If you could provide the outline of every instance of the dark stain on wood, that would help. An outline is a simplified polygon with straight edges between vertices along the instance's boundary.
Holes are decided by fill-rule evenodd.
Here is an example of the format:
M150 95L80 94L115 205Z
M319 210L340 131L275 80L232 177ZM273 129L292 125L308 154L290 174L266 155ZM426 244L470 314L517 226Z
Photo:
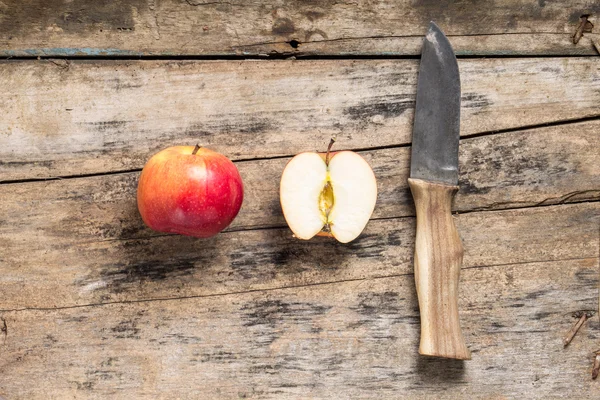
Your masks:
M104 332L109 332L114 338L119 339L140 339L141 328L138 327L138 325L143 326L142 319L146 315L146 310L140 310L135 313L131 315L126 319L122 320L117 324L109 328L102 328L101 331Z
M195 267L194 262L187 260L158 260L154 261L139 262L132 264L119 264L112 266L116 269L102 273L103 279L109 282L113 291L118 292L133 283L138 283L144 281L159 281L176 276L190 275Z
M405 111L414 108L414 100L410 99L399 99L395 96L391 96L394 98L388 99L375 98L371 100L355 106L346 107L343 111L343 114L348 116L352 120L359 120L369 124L372 123L371 118L377 115L381 115L385 118L392 118L401 116Z
M167 333L163 338L163 340L159 341L159 344L164 344L168 342L174 342L178 344L195 344L202 343L203 339L200 337L187 335L179 333Z
M469 92L470 93L463 93L461 99L461 105L463 108L480 109L488 107L494 104L492 102L487 95Z
M238 356L236 353L229 351L223 350L223 346L219 345L212 348L205 349L203 352L199 352L195 353L193 358L190 359L191 362L209 363L224 364L230 364L239 361Z
M389 291L381 293L377 293L367 292L358 294L358 305L352 309L362 315L370 317L378 317L384 315L388 318L390 314L395 314L399 312L399 308L401 304L401 300L405 300L404 298L400 299L398 292Z
M226 280L242 279L246 281L265 282L283 275L298 275L310 270L321 271L334 271L346 265L352 257L375 259L383 257L388 245L402 245L405 234L397 230L392 230L382 234L364 234L350 244L341 244L334 239L321 237L308 241L296 240L287 228L266 230L258 242L242 241L231 247L231 251L226 255L226 263L230 266ZM157 283L203 273L203 269L209 267L215 260L224 256L218 246L225 246L230 238L229 234L222 234L212 239L202 240L177 235L143 239L127 239L119 242L125 261L108 265L103 264L88 273L87 277L78 282L78 286L85 287L96 282L104 282L108 285L107 289L112 293L121 293L138 288L140 283ZM232 233L233 237L237 237L240 233ZM130 235L126 230L121 234Z
M532 319L537 320L545 319L553 315L555 313L540 311L538 312L537 312L533 315Z
M5 167L19 169L25 166L29 166L34 165L37 167L41 167L49 169L53 167L54 162L51 160L37 161L39 160L19 161L0 161L0 166Z
M82 391L93 391L96 387L97 384L109 381L118 381L122 379L125 374L118 370L119 366L117 362L119 359L115 357L110 357L103 361L98 365L90 365L85 371L85 377L80 381L71 381L71 383L75 384L77 390Z
M422 26L424 34L429 22L433 20L439 23L448 21L448 26L455 27L463 24L467 24L475 30L489 28L486 23L487 9L483 8L478 0L467 0L457 3L451 0L443 0L439 1L433 0L418 0L411 3L414 8L419 10L419 20L414 21L415 25ZM450 29L446 29L446 34L455 34ZM534 11L538 7L529 7ZM447 28L442 25L442 29Z
M314 266L312 262L308 246L304 246L300 241L292 240L286 244L274 245L263 243L255 245L249 245L237 248L230 254L231 265L235 271L235 273L245 279L272 279L279 273L301 273L308 270ZM269 271L265 270L264 266L270 266Z
M323 18L325 15L326 14L318 11L310 10L304 13L308 20L312 22L313 21Z
M206 251L198 250L198 246L193 245L193 238L178 236L163 237L161 241L145 240L124 240L121 244L124 256L124 262L104 266L98 271L90 271L90 276L79 283L82 286L101 280L107 283L110 291L114 293L120 293L136 287L142 282L158 282L190 275L198 268L204 265L209 265L211 257L214 253L214 246L208 246Z
M387 244L383 239L381 235L377 234L365 233L363 232L357 239L345 245L350 251L360 258L372 258L374 262L378 258L382 257L386 249Z
M594 16L598 16L600 13L600 4L596 1L591 1L583 8L575 9L569 14L569 18L568 22L572 24L576 24L578 25L581 21L581 17L585 15L589 17ZM575 31L576 27L572 30Z
M291 19L287 18L279 18L275 20L275 21L272 27L272 33L276 35L286 35L291 34L295 32L295 28L294 24Z
M53 335L47 334L45 339L47 339L45 340L51 344L54 344L58 342L58 341Z
M103 224L98 226L99 236L101 238L113 238L117 237L126 238L133 238L148 230L144 225L136 220L123 219L119 219L120 224ZM64 218L61 223L67 223L68 221ZM65 225L69 226L70 224Z
M56 27L68 33L100 32L105 31L123 32L135 30L134 9L141 10L147 9L147 2L143 0L131 0L123 1L99 0L91 2L87 0L74 0L66 2L62 0L45 0L41 2L34 0L23 0L25 1L11 2L10 6L3 9L3 22L0 26L0 36L5 36L17 35L30 30L34 27Z
M574 275L577 280L577 283L582 287L587 287L598 284L598 271L594 269L584 269L577 271ZM595 223L588 218L587 220L581 220L580 223L586 224Z
M137 321L132 319L130 320L121 321L121 322L115 326L111 327L110 330L114 333L114 337L122 339L125 338L134 339L138 339L140 338L139 334L140 330L137 326Z
M8 326L5 318L1 317L0 318L1 325L0 327L0 331L3 334L5 341L8 335Z
M261 139L257 134L267 133L279 130L278 126L272 119L260 117L255 117L246 115L218 114L204 123L191 125L185 131L185 137L198 137L198 138L214 136L220 134L235 134L237 133L250 134L253 141ZM174 139L181 137L181 133L173 133L172 134Z
M325 315L332 307L323 305L304 302L289 302L281 300L269 300L267 299L245 304L241 309L244 313L244 317L245 321L243 325L248 327L255 326L267 326L273 328L286 320L290 320L294 322L307 322L316 316Z
M396 338L389 333L389 326L394 324L405 323L411 325L418 325L420 321L418 314L418 310L415 310L415 299L408 299L404 297L400 297L399 293L394 291L387 291L380 293L366 292L357 294L358 304L349 308L356 312L360 317L360 321L356 323L351 323L349 328L354 329L360 326L366 326L373 331L371 334L373 338L394 340ZM407 313L406 308L413 309L413 313ZM385 320L385 324L380 324Z
M506 326L498 322L495 321L490 324L491 327L497 330L498 329L505 328Z
M461 176L459 180L459 193L462 195L482 195L488 193L493 190L493 187L479 186L476 183L469 181L467 177L463 176L464 174L461 168Z
M551 291L547 289L543 289L535 291L534 291L527 294L524 298L524 299L529 300L536 300L550 293Z
M117 133L121 131L123 127L133 122L131 121L108 120L110 121L89 122L85 124L92 126L92 127L100 132L103 132L115 130Z
M459 182L461 195L483 195L502 187L533 187L544 184L548 177L555 177L562 176L580 168L564 153L550 153L544 152L543 143L535 147L525 138L518 138L502 144L494 138L490 138L484 147L480 147L470 140L461 142L460 157L460 175ZM505 179L499 179L492 184L489 180L489 176L498 175L501 171ZM532 148L532 150L524 151L525 148Z
M85 315L79 315L75 316L69 316L61 320L64 321L66 323L72 322L73 323L80 323L87 320L89 318Z
M411 384L411 388L415 390L421 390L425 387L442 387L446 389L450 387L461 386L467 385L465 378L465 361L461 360L442 358L419 356L417 360L416 374L418 378ZM471 353L477 353L473 349Z
M312 270L334 270L339 268L339 263L344 260L345 256L338 247L333 247L332 239L326 238L317 238L312 241L302 241L298 239L290 238L291 234L286 229L281 232L283 237L288 238L275 244L259 243L261 244L245 246L234 250L230 257L232 267L236 274L245 279L259 280L272 279L279 275L295 275Z
M303 324L310 324L313 319L318 316L324 315L333 307L321 304L293 301L273 300L267 299L265 300L254 301L244 304L241 308L243 321L243 326L252 329L252 333L261 346L270 345L282 335L282 331L278 327L286 323Z
M554 75L557 75L561 73L561 69L560 67L548 66L547 67L543 67L539 70L541 71L550 73Z
M326 270L333 271L339 269L350 257L355 256L363 258L373 256L375 246L379 253L384 250L385 244L378 244L375 239L370 239L372 247L365 249L365 245L355 244L361 241L362 236L351 244L342 244L331 238L325 237L316 237L309 241L300 240L292 237L292 233L286 228L269 231L260 243L252 244L246 244L235 247L229 255L230 262L235 274L239 274L242 278L256 280L272 279L277 275L295 275L312 270Z
M391 231L387 233L387 237L386 240L388 246L398 246L402 245L402 237L399 231Z
M273 121L266 119L260 119L250 118L238 127L237 132L243 133L252 134L262 133L274 130L275 127Z
M82 382L77 381L73 381L70 383L74 383L76 385L76 389L79 391L89 391L93 390L95 383L94 381L86 380Z

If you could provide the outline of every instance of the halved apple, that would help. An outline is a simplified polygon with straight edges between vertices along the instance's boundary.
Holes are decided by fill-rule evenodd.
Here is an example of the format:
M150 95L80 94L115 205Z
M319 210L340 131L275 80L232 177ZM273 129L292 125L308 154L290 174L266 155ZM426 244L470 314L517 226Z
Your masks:
M326 154L311 152L299 153L288 163L283 172L280 187L280 200L285 219L296 237L307 241L316 235L332 236L342 243L347 243L357 238L365 227L371 216L375 206L377 195L376 178L369 164L357 153L350 151L330 152L333 139Z

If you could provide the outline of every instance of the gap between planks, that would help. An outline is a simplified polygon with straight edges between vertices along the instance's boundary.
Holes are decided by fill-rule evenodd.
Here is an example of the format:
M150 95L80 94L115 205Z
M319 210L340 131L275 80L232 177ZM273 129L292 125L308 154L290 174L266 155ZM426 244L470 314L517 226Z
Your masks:
M303 288L315 287L341 284L351 282L366 282L387 279L414 276L412 272L407 273L382 275L365 278L359 278L320 282L298 285L292 285L261 289L254 289L202 295L195 295L175 297L164 297L134 300L111 301L107 302L92 303L68 306L50 307L27 307L11 309L0 309L0 313L13 313L35 311L52 311L106 306L118 304L131 304L148 303L172 301L179 301L193 299L210 298L232 296L254 293L280 291ZM596 258L585 257L581 258L571 258L547 260L538 260L510 263L505 263L489 265L480 265L468 267L464 267L460 270L469 270L484 269L538 263L596 260Z
M460 141L489 136L498 135L526 130L533 130L551 127L582 123L600 120L600 115L596 115L587 117L567 119L545 123L535 124L497 130L492 130L461 136ZM141 172L143 168L133 168L135 169L120 170L74 175L67 175L54 177L40 178L29 178L10 180L0 180L0 185L5 185L25 183L42 182L57 180L62 180L114 175ZM363 152L410 147L412 143L402 143L402 144L382 146L365 147L352 149L355 152ZM287 154L268 157L259 157L235 159L231 160L235 163L275 160L292 157L296 154Z
M193 55L159 55L121 56L117 55L109 56L63 56L59 55L37 56L0 56L0 61L28 61L51 60L84 61L228 61L261 60L268 61L297 59L310 61L327 60L419 60L421 55L333 55L313 55L300 52L290 52L288 53L257 55ZM531 59L535 58L546 59L573 58L597 58L597 54L578 53L574 54L548 55L541 54L522 54L468 55L456 54L456 58L460 60L495 59ZM289 42L275 42L271 44L285 44ZM304 42L308 43L320 43L318 42Z

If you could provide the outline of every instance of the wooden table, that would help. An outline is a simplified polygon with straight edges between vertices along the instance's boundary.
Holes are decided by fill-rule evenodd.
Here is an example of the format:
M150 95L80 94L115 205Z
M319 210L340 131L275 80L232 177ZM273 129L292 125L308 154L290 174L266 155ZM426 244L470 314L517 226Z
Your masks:
M170 0L70 1L1 0L0 9L0 163L0 398L36 399L401 398L595 398L600 397L600 381L591 381L592 351L600 348L598 316L587 322L567 349L561 339L575 322L574 311L598 309L600 209L600 58L592 43L600 41L597 27L572 44L582 14L600 26L597 0L472 2L398 1L250 1ZM461 280L461 321L474 359L464 362L418 356L419 315L412 272L415 219L407 182L417 72L421 39L431 18L446 31L459 57L463 92L460 154L461 188L455 202L456 219L466 252ZM246 183L245 203L237 219L224 233L207 240L156 233L143 226L134 198L140 170L151 155L169 145L198 143L223 153L235 161ZM278 199L278 183L285 163L299 151L324 150L332 135L338 136L337 148L358 150L374 167L380 191L374 216L360 238L347 246L322 238L307 242L294 240L284 221Z

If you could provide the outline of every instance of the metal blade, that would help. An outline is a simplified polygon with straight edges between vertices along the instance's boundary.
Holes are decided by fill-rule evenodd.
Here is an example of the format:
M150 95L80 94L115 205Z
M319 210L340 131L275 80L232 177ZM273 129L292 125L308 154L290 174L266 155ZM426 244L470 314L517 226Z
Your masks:
M417 88L416 106L412 142L411 167L410 177L435 182L439 182L454 185L458 185L458 158L460 111L460 80L458 66L454 52L447 38L435 23L431 22L423 44Z

